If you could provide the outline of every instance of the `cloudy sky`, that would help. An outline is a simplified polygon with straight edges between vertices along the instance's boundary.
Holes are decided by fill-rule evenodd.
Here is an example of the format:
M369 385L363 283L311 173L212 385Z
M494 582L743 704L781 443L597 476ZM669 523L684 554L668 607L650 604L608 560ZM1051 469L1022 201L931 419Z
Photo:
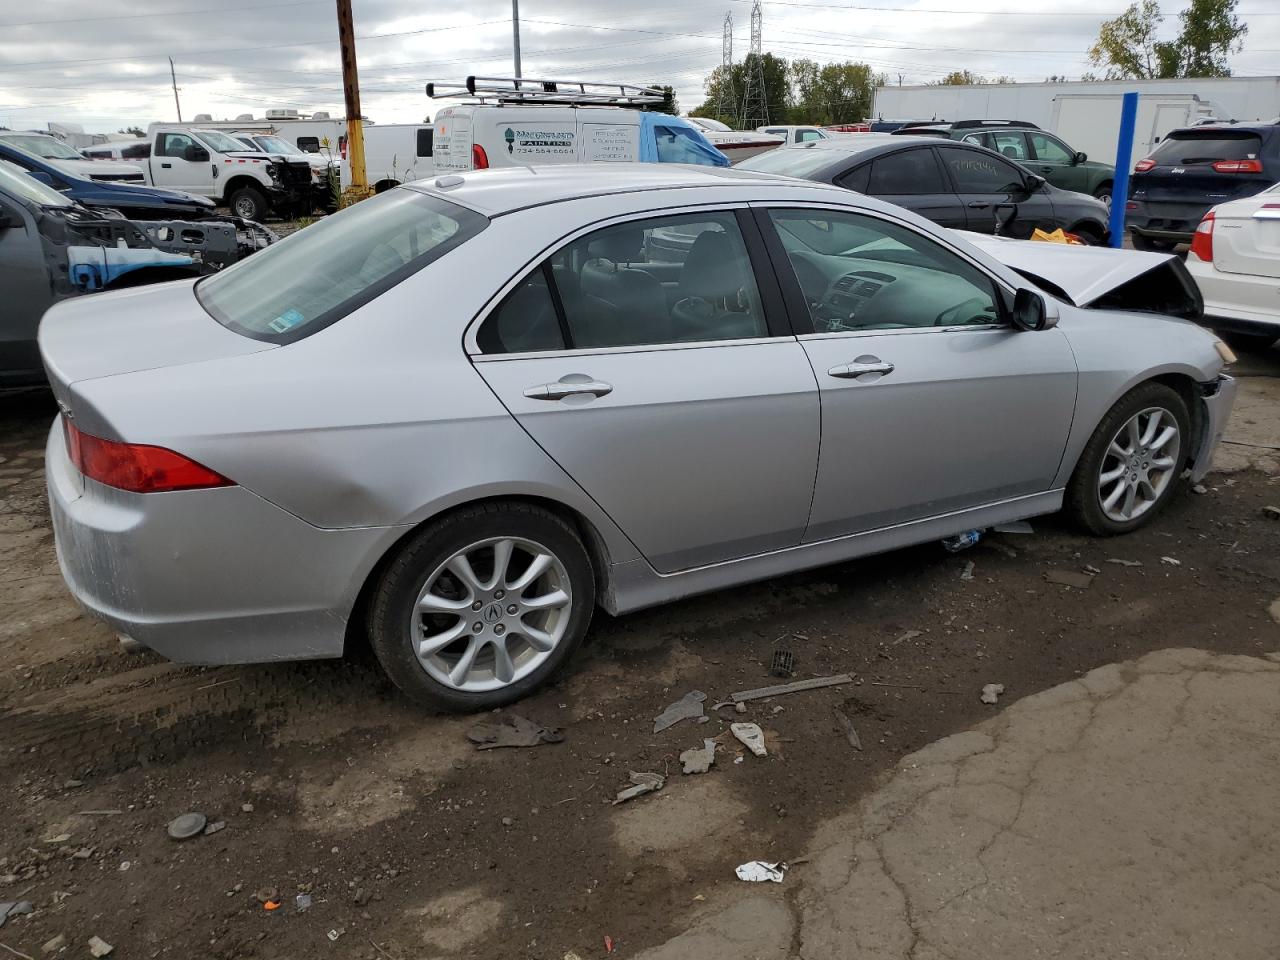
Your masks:
M333 0L224 0L202 4L188 0L59 0L39 5L14 1L0 11L0 125L33 130L52 120L76 122L93 132L175 118L167 57L175 60L184 117L207 112L219 119L278 106L343 113ZM870 0L857 4L832 0L776 0L764 3L764 49L787 59L862 60L906 84L930 82L957 68L1039 82L1052 73L1076 77L1089 68L1084 54L1103 19L1121 12L1126 0ZM733 13L736 58L748 49L750 0L655 0L657 8L611 0L520 0L524 76L672 83L685 110L702 100L703 80L720 58L724 13ZM434 109L423 90L425 80L511 74L511 0L440 4L432 11L396 0L353 0L364 113L378 122L419 122ZM1241 0L1239 14L1251 26L1244 51L1232 61L1236 75L1280 74L1280 9L1273 0ZM1164 31L1172 37L1183 2L1166 0Z

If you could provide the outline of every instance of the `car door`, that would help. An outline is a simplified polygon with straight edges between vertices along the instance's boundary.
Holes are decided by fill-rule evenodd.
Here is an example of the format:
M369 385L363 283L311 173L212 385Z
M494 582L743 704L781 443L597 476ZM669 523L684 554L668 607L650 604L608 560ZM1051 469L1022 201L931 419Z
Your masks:
M669 572L797 545L806 526L816 469L820 427L817 385L804 351L790 331L755 223L747 212L722 209L625 220L569 238L561 249L516 283L475 329L472 351L476 369L531 437L607 512L657 570ZM675 297L667 288L675 265ZM658 270L649 272L650 250Z
M852 188L856 177L859 184L858 191L906 208L942 226L959 229L967 228L966 209L941 169L932 146L917 146L877 156L851 177L836 182Z
M1078 369L1065 336L1058 330L1018 331L1005 321L1010 293L962 251L882 215L806 206L761 205L758 210L792 316L802 316L795 327L819 384L822 409L822 437L818 475L806 542L824 540L1044 493L1050 489L1061 462L1074 411Z
M943 164L966 211L968 230L989 234L997 232L997 213L1004 224L999 231L1002 235L1023 239L1029 238L1036 227L1050 231L1058 226L1051 201L1045 191L1030 189L1028 171L992 151L955 143L938 146Z
M204 149L190 134L178 132L162 132L157 135L157 140L151 163L153 186L176 189L202 196L214 196L208 159L198 162L185 159L188 146Z
M1076 162L1076 153L1060 140L1046 133L1028 131L1026 135L1031 147L1033 159L1024 165L1057 187L1068 190L1090 193L1087 168Z
M54 299L51 281L36 223L25 206L0 194L0 290L4 291L5 307L0 312L0 385L30 382L40 378L42 369L36 338L40 319Z

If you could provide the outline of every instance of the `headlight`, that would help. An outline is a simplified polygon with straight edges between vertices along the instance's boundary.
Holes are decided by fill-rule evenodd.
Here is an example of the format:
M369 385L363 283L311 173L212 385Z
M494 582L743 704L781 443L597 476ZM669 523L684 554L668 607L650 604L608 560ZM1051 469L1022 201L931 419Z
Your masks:
M280 176L279 170L277 166L273 164L269 164L267 170L269 176L274 180L278 180Z
M1237 360L1237 356L1227 344L1220 340L1217 340L1214 345L1217 352L1220 357L1226 365L1234 364Z

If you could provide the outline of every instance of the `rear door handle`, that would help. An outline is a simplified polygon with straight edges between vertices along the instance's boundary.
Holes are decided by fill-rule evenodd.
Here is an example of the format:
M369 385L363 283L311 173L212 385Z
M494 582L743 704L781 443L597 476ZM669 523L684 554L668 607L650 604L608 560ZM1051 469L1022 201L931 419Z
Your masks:
M865 374L879 374L886 375L891 373L896 369L893 363L883 361L874 360L863 362L856 361L837 365L829 369L828 375L835 378L848 379L853 379Z
M991 206L990 202L978 201L972 201L967 204L970 209L985 209Z
M578 381L563 381L532 386L524 390L524 396L531 399L558 401L574 395L591 395L597 397L602 397L612 392L613 386L607 383L588 379Z

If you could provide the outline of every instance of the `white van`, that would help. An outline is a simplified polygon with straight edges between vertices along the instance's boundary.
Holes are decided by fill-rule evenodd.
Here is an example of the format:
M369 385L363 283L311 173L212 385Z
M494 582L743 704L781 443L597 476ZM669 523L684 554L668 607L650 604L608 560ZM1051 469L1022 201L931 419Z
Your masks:
M427 84L428 97L468 97L477 101L443 107L434 116L434 164L436 171L464 171L489 168L582 162L676 162L726 166L730 162L694 126L679 117L639 111L622 105L657 104L664 99L660 91L620 84L592 84L575 82L468 77L464 85ZM604 86L605 92L585 89Z
M435 174L434 147L434 126L430 124L367 124L363 125L363 134L367 182L378 193L402 183L427 178Z

